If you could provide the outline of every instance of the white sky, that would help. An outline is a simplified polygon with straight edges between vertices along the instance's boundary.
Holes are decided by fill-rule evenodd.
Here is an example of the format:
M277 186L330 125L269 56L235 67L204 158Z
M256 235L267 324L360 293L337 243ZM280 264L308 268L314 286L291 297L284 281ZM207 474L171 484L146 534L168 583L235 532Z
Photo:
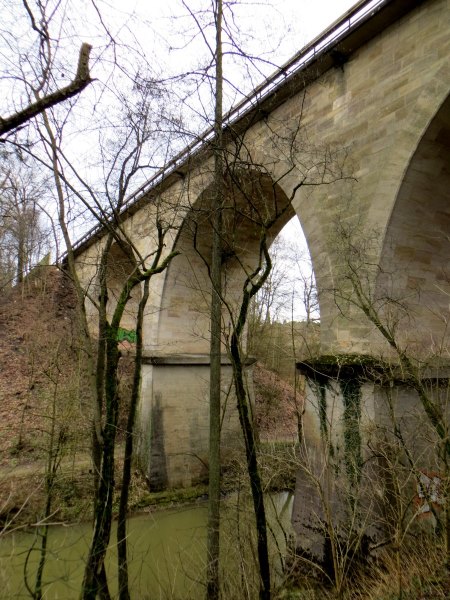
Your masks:
M235 21L234 33L244 49L254 56L265 59L272 64L265 66L261 63L260 67L265 76L273 72L276 66L280 66L355 4L354 0L232 0L232 11ZM204 8L208 13L201 24L209 22L211 0L183 0L166 0L133 0L123 7L123 0L112 0L117 12L114 21L126 19L126 14L135 14L132 27L148 56L154 56L163 71L182 72L195 58L208 58L208 52L188 9L194 13ZM227 23L233 25L230 11L225 9L225 20L228 16ZM255 77L252 88L260 82ZM230 65L224 64L224 70L228 69L229 76ZM212 29L209 34L211 40Z
M243 31L249 26L262 35L268 26L274 35L279 26L284 22L284 38L282 52L286 59L318 34L355 4L358 0L239 0L235 1L235 10L240 19L244 19L243 15L247 13L250 17L247 22L240 21L239 26ZM180 16L187 13L180 0L131 0L124 9L123 0L116 0L112 3L125 14L135 12L159 30L161 37L168 38L175 30ZM187 0L186 4L194 11L199 7L206 4L201 0Z

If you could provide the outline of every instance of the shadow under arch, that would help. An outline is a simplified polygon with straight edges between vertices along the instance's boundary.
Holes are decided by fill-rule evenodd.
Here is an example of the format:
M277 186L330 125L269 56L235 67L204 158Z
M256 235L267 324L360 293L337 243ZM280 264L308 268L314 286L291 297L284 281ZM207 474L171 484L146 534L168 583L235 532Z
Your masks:
M167 272L162 293L162 309L159 319L157 339L158 351L164 354L209 354L209 312L211 285L208 272L211 259L212 232L211 203L214 192L214 184L210 184L197 198L190 208L179 231L174 247L181 254L170 265ZM296 214L287 196L280 186L267 174L254 169L238 169L224 178L223 226L222 253L224 299L232 311L239 305L244 280L263 262L261 246L261 236L266 236L268 247L284 226ZM227 328L225 310L223 327Z
M134 257L132 249L126 242L119 242L115 241L112 245L109 251L107 259L106 281L108 292L107 315L109 320L111 319L122 291L126 283L130 277L137 269L137 263ZM121 320L120 324L121 328L130 331L134 331L136 327L136 321L138 308L142 293L139 284L132 291Z
M450 298L450 94L429 123L410 160L401 183L387 226L380 259L380 268L376 284L376 297L402 303L401 335L417 353L430 355L437 354L448 345L449 336Z

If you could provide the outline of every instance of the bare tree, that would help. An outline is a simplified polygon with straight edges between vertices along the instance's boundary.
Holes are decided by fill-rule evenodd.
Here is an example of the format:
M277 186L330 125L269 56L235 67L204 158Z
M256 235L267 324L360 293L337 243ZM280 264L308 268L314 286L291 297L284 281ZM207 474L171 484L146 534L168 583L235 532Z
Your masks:
M132 187L140 184L163 163L168 153L169 138L172 122L166 115L169 105L161 87L152 75L144 76L146 65L138 64L139 49L135 50L134 68L140 75L132 75L119 60L119 43L110 38L106 45L113 47L114 68L125 76L116 88L110 82L102 87L106 104L96 104L96 151L92 145L90 169L86 169L86 159L80 155L80 149L70 147L65 138L74 135L79 106L73 84L62 90L64 97L73 96L72 101L56 109L55 103L60 96L49 92L54 84L54 72L60 40L50 35L51 25L59 24L50 2L39 2L34 16L30 3L23 1L37 37L36 49L25 56L24 62L17 65L30 97L35 100L30 109L36 117L36 130L41 142L26 143L9 140L22 154L26 154L52 174L56 193L59 224L66 248L65 266L73 281L77 297L80 332L79 341L86 364L87 379L82 403L93 416L93 447L95 506L94 538L86 569L83 593L86 597L107 596L108 590L103 562L110 535L115 441L118 410L117 371L120 355L118 348L118 331L132 291L147 286L149 278L165 269L174 255L165 251L165 239L175 217L167 205L164 210L157 201L150 209L155 226L153 247L150 242L148 252L140 250L127 231L121 214ZM94 293L80 276L73 247L72 233L81 222L85 228L86 220L103 228L103 240L98 257L98 269ZM112 292L110 285L115 267L111 251L121 254L127 266L119 286ZM75 83L90 82L88 67L89 47L83 46ZM140 378L140 356L138 351L135 364L136 368L133 410L128 423L133 424ZM118 543L122 549L120 575L126 571L126 533ZM95 336L89 322L89 312L97 311L98 331ZM125 479L129 478L132 445L128 439ZM122 533L125 526L127 501L125 496L121 505ZM126 580L120 583L121 593L128 593ZM35 82L30 76L27 69L39 74ZM141 328L145 302L140 309Z
M45 502L40 525L36 529L36 542L37 548L33 546L28 549L24 566L24 577L25 585L33 600L41 600L44 596L44 569L46 564L48 548L50 527L50 521L56 510L54 506L55 502L55 490L62 459L66 448L68 437L68 427L61 415L61 399L65 393L61 393L63 374L59 362L61 358L60 346L57 344L43 372L51 386L50 397L45 416L49 426L44 432L48 440L46 444L46 458L44 487L45 497ZM39 559L33 585L29 580L28 573L28 563L34 549L39 552Z
M170 153L169 142L172 120L166 116L169 106L168 99L142 59L139 47L125 49L111 33L97 6L93 3L103 35L104 80L100 97L95 98L95 126L92 121L82 130L84 141L89 135L89 169L81 146L73 147L67 141L77 130L86 102L80 102L79 92L91 82L89 71L90 45L82 44L77 71L69 85L60 87L56 81L68 71L66 38L57 36L62 31L67 34L74 20L63 21L65 3L58 3L61 14L49 0L35 4L22 0L35 37L26 52L21 52L12 35L10 51L17 51L10 70L2 74L13 83L11 95L17 107L21 90L24 107L0 122L3 132L12 131L33 117L39 143L30 128L28 141L22 136L7 138L19 153L26 154L53 173L59 224L67 251L64 265L73 281L78 301L79 341L86 368L86 384L80 399L88 414L93 414L94 534L86 566L82 594L86 598L109 597L104 559L110 536L114 485L115 446L119 403L117 373L120 356L118 332L126 309L133 315L136 306L129 296L139 297L153 275L163 271L175 255L166 250L166 239L177 213L157 200L149 208L155 228L148 237L146 251L130 236L121 214L133 186L137 187L162 166ZM80 225L86 229L86 221L103 228L94 287L81 277L72 241L73 233ZM121 598L129 597L127 574L126 535L127 497L124 492L121 502L119 536L119 586ZM133 395L128 423L124 481L130 480L133 427L140 382L141 339L136 356ZM138 341L148 293L144 293L138 312ZM96 335L90 323L92 311L97 312L98 329ZM60 101L69 98L69 102L56 106ZM121 277L115 277L118 264Z
M190 78L194 83L194 94L197 95L202 83L206 83L210 90L210 97L206 104L200 95L200 106L212 106L211 111L201 115L208 123L212 123L212 152L214 159L214 169L212 199L210 209L211 239L212 255L208 270L212 288L210 322L210 417L209 440L209 503L207 545L207 584L206 597L211 600L217 600L220 594L219 565L220 541L219 537L220 511L221 462L220 451L221 427L221 378L223 283L222 279L224 243L223 224L225 205L225 185L227 153L223 116L224 104L230 95L235 98L239 88L238 84L229 77L225 66L229 60L236 61L245 72L247 81L251 81L252 73L261 75L260 66L270 62L261 54L258 59L245 51L244 44L238 38L243 35L236 26L237 21L234 3L214 0L212 7L204 6L195 11L183 0L183 4L194 24L194 32L192 39L200 35L208 54L206 66L195 71ZM263 567L263 593L270 594L268 563L267 568ZM263 563L269 561L262 556Z
M351 318L351 309L356 309L358 314L362 314L375 329L387 345L388 349L398 361L405 379L418 395L426 415L442 443L442 449L446 456L450 456L450 442L448 438L448 424L439 402L433 399L433 394L427 386L424 379L420 361L408 348L408 343L403 341L400 334L402 321L414 318L407 301L390 294L384 288L379 291L375 289L376 274L381 272L381 267L373 261L373 253L378 241L378 234L374 232L364 239L358 231L338 223L336 234L338 241L338 251L342 259L339 286L333 289L334 298L341 312Z
M67 258L69 271L78 293L83 336L89 345L87 352L91 366L92 393L95 398L94 457L96 476L96 494L94 510L94 534L86 566L82 594L83 598L108 597L108 586L104 570L104 560L110 536L114 485L114 457L119 405L117 375L120 356L118 331L132 292L142 284L147 291L139 305L137 330L141 329L150 278L164 270L176 253L165 253L165 238L171 227L170 207L154 204L152 209L156 227L154 245L149 247L149 254L142 254L124 226L120 217L132 180L144 168L149 144L155 134L153 116L151 110L152 102L158 95L157 89L141 81L135 85L135 93L140 99L132 107L130 95L124 109L126 118L120 117L122 138L115 144L108 141L104 148L105 172L104 190L101 195L67 159L56 136L49 118L45 116L43 135L59 195L60 219L68 251ZM104 231L97 267L96 294L89 293L79 276L66 220L67 192L77 195L78 199L103 227ZM120 562L119 570L121 599L129 597L126 561L126 496L123 496L119 534ZM140 364L142 345L140 341L135 359L135 382L127 436L127 447L125 479L129 481L134 417L140 378ZM113 246L120 255L124 266L121 270L122 282L115 292L117 297L111 296L110 281L114 267L112 255ZM93 351L95 340L92 336L85 308L86 294L96 310L98 317L97 350ZM66 173L72 171L71 179Z
M35 171L20 163L10 158L2 163L2 185L0 191L0 257L3 285L10 285L14 283L22 283L25 276L30 270L43 256L48 251L49 231L45 224L41 207L48 192L47 182Z
M221 433L221 375L222 279L222 236L224 191L223 172L224 168L223 125L223 54L222 39L223 5L222 0L216 0L214 11L215 33L216 33L215 48L214 133L215 137L214 160L214 194L212 206L212 251L210 273L212 289L210 319L211 323L210 344L210 404L209 447L209 497L208 512L207 589L206 597L210 600L218 600L220 595L219 576L220 541L220 498L221 476L220 443Z

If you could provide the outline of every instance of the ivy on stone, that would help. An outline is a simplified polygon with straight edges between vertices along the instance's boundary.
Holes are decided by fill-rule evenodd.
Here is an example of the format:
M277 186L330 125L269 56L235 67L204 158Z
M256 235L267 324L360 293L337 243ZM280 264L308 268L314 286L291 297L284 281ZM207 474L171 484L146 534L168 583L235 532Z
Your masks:
M357 378L349 378L351 379L340 380L339 383L343 399L344 409L343 417L344 425L344 453L347 472L352 485L359 483L363 459L362 459L360 426L361 412L361 381Z

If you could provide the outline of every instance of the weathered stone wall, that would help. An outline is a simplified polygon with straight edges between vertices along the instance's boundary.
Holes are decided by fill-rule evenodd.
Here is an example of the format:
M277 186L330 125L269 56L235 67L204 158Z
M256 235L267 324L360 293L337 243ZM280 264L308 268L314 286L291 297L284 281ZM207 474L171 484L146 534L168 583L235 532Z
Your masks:
M327 290L338 286L343 250L335 236L337 222L350 229L352 238L357 244L374 238L370 259L374 263L390 262L388 255L392 240L397 240L394 286L400 296L410 295L412 280L406 281L405 270L424 280L430 294L439 271L450 249L446 234L450 188L448 184L449 132L447 105L439 112L449 96L450 9L447 0L438 0L425 3L385 29L381 34L356 51L342 67L330 70L307 86L304 102L301 94L288 101L271 114L267 125L261 122L249 134L249 147L253 140L263 146L268 129L285 132L301 123L299 156L310 169L306 183L318 178L313 166L329 159L329 169L333 168L332 157L325 152L346 150L347 156L342 174L350 178L324 186L305 186L297 192L293 204L306 235L320 292L323 351L366 352L378 338L371 335L372 328L359 313L351 320L341 318ZM265 163L276 180L286 165L277 156L279 144L275 150L263 149ZM299 169L294 169L290 176L280 182L287 195L301 176ZM438 281L445 294L450 291L442 276ZM430 260L439 244L439 255Z
M188 486L206 482L208 473L209 407L209 357L200 355L189 355L152 359L153 364L145 364L143 369L142 398L152 398L152 402L142 402L140 408L138 435L138 454L141 467L147 475L151 490ZM225 361L222 368L223 409L224 413L222 423L222 459L226 462L230 454L237 451L242 452L243 442L239 427L234 395L232 391L231 368ZM252 387L252 370L250 366L246 371L250 390Z
M443 508L444 495L445 463L443 459L443 442L427 415L418 393L401 369L390 369L389 365L382 366L369 357L346 356L347 366L339 366L339 356L333 364L313 364L307 375L306 414L309 426L305 431L305 439L298 455L298 470L292 517L299 551L319 562L326 561L326 539L330 531L339 537L343 555L358 536L369 538L373 547L382 539L388 538L399 524L415 531L422 526L432 527L436 524L426 496L428 492L420 489L419 482L435 478L435 488L429 487L438 516ZM448 428L450 413L448 368L424 371L421 381L427 397L438 410ZM349 398L349 388L360 392ZM349 412L349 400L356 403Z
M448 241L444 231L448 216L446 207L449 192L447 163L449 142L448 109L444 103L449 95L450 79L448 60L450 40L449 7L447 0L429 0L395 23L352 55L342 68L333 68L308 85L303 100L303 92L284 103L264 121L257 122L245 136L252 157L277 181L290 164L286 157L294 129L298 127L296 168L278 183L289 199L302 176L306 184L294 195L293 204L307 237L321 294L321 314L324 346L343 351L363 349L369 342L366 323L360 318L352 323L341 320L326 292L338 279L340 258L332 244L335 222L337 218L356 227L355 236L365 237L379 231L378 259L390 262L392 253L396 256L399 269L417 270L419 278L446 285L441 273ZM152 300L158 322L165 325L158 328L152 315L147 320L146 342L151 350L160 343L172 353L172 342L177 345L186 322L184 315L199 307L197 288L203 289L206 284L192 282L201 268L191 255L174 261L175 275L169 270L155 281ZM157 203L178 223L210 183L212 174L211 163L193 167L188 182L181 181L170 188ZM155 200L126 221L126 226L142 253L151 251ZM83 280L93 282L98 253L99 241L77 258ZM325 159L335 175L342 174L350 178L322 186L316 186ZM183 292L174 297L173 283L182 279ZM208 336L205 321L193 337ZM402 290L410 289L414 283L411 278L398 284ZM431 235L438 225L439 240L433 242ZM334 149L339 152L334 162L328 153ZM344 152L346 157L342 172L338 166ZM187 342L180 345L179 351L189 351ZM392 249L392 242L402 237ZM164 318L172 310L172 318ZM194 341L192 351L198 350Z

